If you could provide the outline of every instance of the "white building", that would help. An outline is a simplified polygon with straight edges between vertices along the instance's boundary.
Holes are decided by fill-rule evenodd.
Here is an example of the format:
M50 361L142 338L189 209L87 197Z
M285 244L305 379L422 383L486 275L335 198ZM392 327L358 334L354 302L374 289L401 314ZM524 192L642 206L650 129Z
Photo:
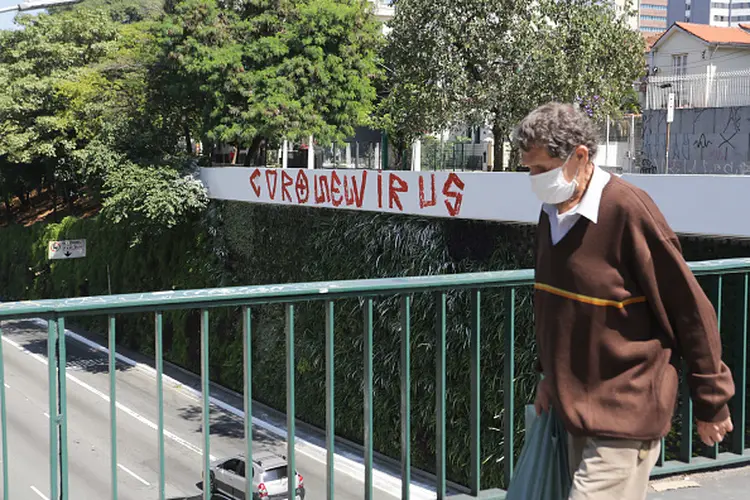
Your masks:
M726 27L738 27L743 23L750 23L750 0L669 0L668 13L668 25L678 22L688 22L713 26Z
M750 105L750 24L737 27L719 27L690 23L674 23L653 45L648 55L648 79L645 109L660 109L665 108L669 93L675 93L675 107L718 107Z
M374 6L374 12L375 16L383 25L383 33L388 34L390 30L387 23L393 19L395 15L395 8L393 0L369 0Z

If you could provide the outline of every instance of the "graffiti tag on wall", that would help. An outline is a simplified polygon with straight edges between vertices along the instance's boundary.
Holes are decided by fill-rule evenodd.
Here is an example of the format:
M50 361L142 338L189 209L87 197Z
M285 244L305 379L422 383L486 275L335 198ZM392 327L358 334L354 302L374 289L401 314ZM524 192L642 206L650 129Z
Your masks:
M669 169L665 169L666 161L666 111L657 110L644 113L643 144L641 159L642 169L644 164L651 173L700 174L739 175L750 175L750 107L736 107L734 108L694 109L676 110L674 121L671 125L669 148Z

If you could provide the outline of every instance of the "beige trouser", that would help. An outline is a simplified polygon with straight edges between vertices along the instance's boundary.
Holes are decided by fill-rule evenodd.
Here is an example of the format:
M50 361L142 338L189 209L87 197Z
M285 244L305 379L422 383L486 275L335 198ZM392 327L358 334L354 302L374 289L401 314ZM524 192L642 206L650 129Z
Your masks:
M647 493L650 474L658 459L660 451L660 441L639 441L569 437L568 452L573 483L568 500L645 500Z

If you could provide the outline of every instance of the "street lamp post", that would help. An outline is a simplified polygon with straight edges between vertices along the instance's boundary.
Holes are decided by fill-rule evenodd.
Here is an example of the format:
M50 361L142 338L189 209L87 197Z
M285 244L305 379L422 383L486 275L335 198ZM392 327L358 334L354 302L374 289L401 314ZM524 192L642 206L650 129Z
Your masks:
M44 0L42 1L27 1L8 7L4 7L0 8L0 14L10 12L19 12L49 8L50 7L54 7L79 3L84 0Z

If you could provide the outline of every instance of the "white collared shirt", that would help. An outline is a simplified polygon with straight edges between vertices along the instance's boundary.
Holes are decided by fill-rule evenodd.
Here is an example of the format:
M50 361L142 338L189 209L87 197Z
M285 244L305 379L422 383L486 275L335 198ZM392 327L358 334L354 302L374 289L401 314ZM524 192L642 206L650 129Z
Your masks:
M602 194L604 188L611 178L611 174L595 165L592 176L587 189L579 203L569 210L560 215L556 205L547 204L543 204L542 208L547 214L549 219L552 243L555 245L566 235L579 219L582 215L596 225L598 219L598 215Z

